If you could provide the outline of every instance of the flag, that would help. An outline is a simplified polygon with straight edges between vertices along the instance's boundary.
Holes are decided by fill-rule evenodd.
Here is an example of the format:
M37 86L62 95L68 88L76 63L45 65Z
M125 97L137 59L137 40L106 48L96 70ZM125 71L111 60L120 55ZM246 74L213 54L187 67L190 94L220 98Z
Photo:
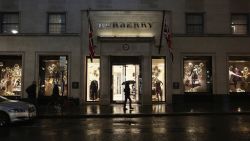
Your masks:
M168 25L165 21L164 27L164 31L163 31L167 44L170 55L172 61L173 63L174 58L173 54L172 41L172 33L171 33Z
M93 57L94 59L95 52L94 47L95 49L93 38L93 30L91 21L89 13L89 11L87 11L88 21L89 32L88 36L89 40L89 46L88 44L89 50L89 54L91 61L92 63L93 61Z

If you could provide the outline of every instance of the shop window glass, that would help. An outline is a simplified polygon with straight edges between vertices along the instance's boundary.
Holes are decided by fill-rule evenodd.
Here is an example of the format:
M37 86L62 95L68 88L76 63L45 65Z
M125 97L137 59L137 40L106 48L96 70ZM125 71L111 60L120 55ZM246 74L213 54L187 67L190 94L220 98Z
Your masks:
M62 96L68 96L68 57L66 56L40 56L39 59L39 96L52 96L53 89L56 84L59 88L59 95Z
M94 58L92 63L90 58L87 58L87 101L99 101L100 95L99 96L100 80L100 59L98 58Z
M152 101L165 101L165 73L166 75L165 68L165 59L163 58L154 58L156 59L152 59Z
M249 86L250 80L250 69L249 71L250 65L250 57L229 57L229 92L234 93L245 93L245 92L249 93L250 91L250 84Z
M1 69L0 76L0 95L3 96L21 96L22 86L22 57L20 56L8 55L1 55L0 58L0 71Z
M233 14L231 17L231 28L232 34L247 34L248 30L248 15L246 14Z
M212 93L212 70L211 57L200 57L196 56L198 57L185 57L184 60L183 73L184 79L183 77L184 89L185 93Z

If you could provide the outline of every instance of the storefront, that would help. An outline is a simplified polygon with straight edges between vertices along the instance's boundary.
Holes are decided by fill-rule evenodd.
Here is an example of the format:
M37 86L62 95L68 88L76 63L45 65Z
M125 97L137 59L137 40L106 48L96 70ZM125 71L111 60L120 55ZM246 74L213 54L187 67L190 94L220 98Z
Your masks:
M88 55L88 50L83 51L86 56L85 62L86 68L85 81L85 102L105 104L118 103L122 103L125 98L123 88L124 90L124 82L130 82L131 98L133 103L150 104L154 102L166 102L167 96L166 86L167 84L166 72L167 68L166 62L167 62L166 56L167 56L166 48L164 46L161 53L159 53L159 42L161 34L162 21L164 16L162 11L90 11L89 15L93 26L95 49L96 54L92 62Z
M212 77L213 79L212 72L212 57L208 56L185 56L183 59L183 77L184 93L189 94L212 94L213 92L213 84Z
M0 55L0 94L1 96L14 97L20 97L22 93L22 84L23 80L22 67L22 55Z
M248 56L229 56L228 65L228 71L229 75L228 80L229 84L228 85L228 92L231 94L241 94L239 93L245 94L249 94L250 90L250 84L249 86L250 80L250 73L249 69L250 65L250 57Z
M39 63L39 67L38 71L39 71L38 90L38 94L40 98L43 97L49 97L53 95L53 88L54 90L55 86L58 86L59 90L59 95L62 96L68 96L68 56L66 55L39 55L38 57Z

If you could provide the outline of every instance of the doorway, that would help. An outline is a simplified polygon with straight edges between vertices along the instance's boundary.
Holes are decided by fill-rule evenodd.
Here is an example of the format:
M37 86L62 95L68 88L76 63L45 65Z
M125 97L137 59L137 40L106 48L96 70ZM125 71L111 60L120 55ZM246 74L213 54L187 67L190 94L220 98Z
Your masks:
M129 81L130 83L130 96L133 103L139 103L140 95L140 90L141 86L140 79L140 58L138 57L111 57L111 77L112 75L111 84L111 101L114 103L123 103L125 99L124 91L123 91L125 87L124 83L125 81Z
M130 95L132 102L136 103L137 102L139 101L139 76L140 72L139 65L137 64L125 64L121 65L112 65L112 86L113 90L112 97L112 101L115 103L119 103L124 101L125 99L124 91L123 90L125 87L124 83L125 81L129 81L130 85Z

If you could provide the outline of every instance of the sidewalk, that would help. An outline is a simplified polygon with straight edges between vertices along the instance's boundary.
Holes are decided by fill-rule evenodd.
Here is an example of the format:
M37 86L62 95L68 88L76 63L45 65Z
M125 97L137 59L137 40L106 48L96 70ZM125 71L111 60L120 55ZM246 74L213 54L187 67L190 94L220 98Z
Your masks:
M208 103L204 104L204 103L198 103L193 104L181 104L183 105L178 104L178 106L174 105L158 104L147 105L133 104L133 110L129 110L123 111L123 104L112 104L107 106L97 105L83 105L65 108L61 110L57 110L55 109L51 110L45 105L38 106L37 111L38 109L38 118L88 118L92 117L95 118L118 117L135 117L158 116L165 116L198 115L228 115L243 114L250 115L250 104L227 104L219 105Z

